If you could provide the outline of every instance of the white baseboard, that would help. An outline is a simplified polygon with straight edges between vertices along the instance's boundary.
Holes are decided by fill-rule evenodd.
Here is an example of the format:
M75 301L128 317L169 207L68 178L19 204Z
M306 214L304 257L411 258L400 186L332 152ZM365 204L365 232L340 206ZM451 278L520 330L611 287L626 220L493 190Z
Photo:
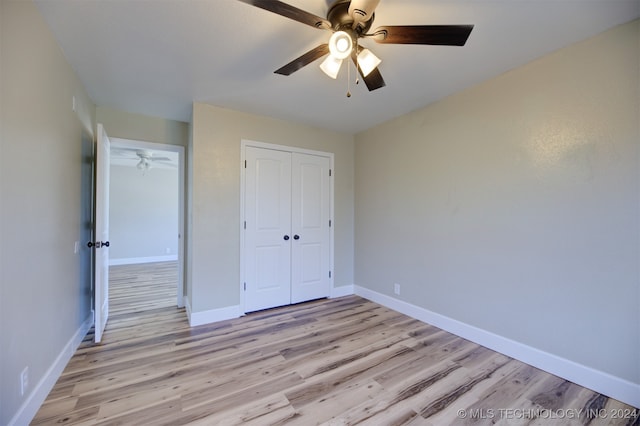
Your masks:
M640 407L640 385L592 368L487 331L386 295L357 285L353 287L355 294L389 308L397 311L491 349L590 389L635 407Z
M355 294L354 293L354 285L352 284L350 285L343 286L337 287L332 287L331 289L331 293L329 297L330 298L335 298L347 296Z
M229 306L227 307L197 312L192 312L191 306L188 299L185 299L185 306L188 317L189 323L191 327L207 324L230 319L239 318L242 314L239 305Z
M177 261L177 253L172 255L155 256L145 257L125 258L113 259L109 259L109 266L149 263L161 262L170 261Z
M184 305L188 320L191 327L191 306L188 298L184 298Z
M10 426L28 425L31 422L68 363L94 322L93 315L90 315L81 325L59 354L43 376L38 382L8 424Z

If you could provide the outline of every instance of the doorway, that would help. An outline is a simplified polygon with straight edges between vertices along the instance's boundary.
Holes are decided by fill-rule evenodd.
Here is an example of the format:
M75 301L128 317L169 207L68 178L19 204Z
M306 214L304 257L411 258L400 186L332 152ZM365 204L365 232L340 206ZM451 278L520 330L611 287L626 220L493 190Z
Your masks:
M184 147L118 138L111 138L110 163L109 217L110 227L109 267L112 271L110 279L115 285L110 290L123 297L119 306L129 304L132 310L151 309L159 306L157 301L166 304L168 291L172 292L173 306L184 307L183 261L184 245L183 239L184 219ZM173 289L168 288L169 283L173 283ZM123 281L128 281L128 286L124 286Z

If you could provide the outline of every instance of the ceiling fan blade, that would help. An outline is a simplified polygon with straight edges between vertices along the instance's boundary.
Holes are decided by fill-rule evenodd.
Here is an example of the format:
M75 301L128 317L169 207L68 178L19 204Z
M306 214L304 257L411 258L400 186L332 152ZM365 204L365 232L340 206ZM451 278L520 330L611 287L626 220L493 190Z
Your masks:
M171 161L171 158L167 157L155 157L153 156L149 158L149 160L154 161Z
M371 36L377 43L400 44L444 45L455 46L464 46L474 26L472 25L422 25L420 26L383 26L376 29Z
M377 68L372 71L365 77L363 79L369 91L373 91L386 86L386 84L378 69Z
M377 67L372 71L365 77L363 74L361 69L357 61L357 55L354 48L351 55L352 60L365 83L369 91L372 91L386 86L386 84ZM358 46L358 53L364 49L360 46Z
M330 22L323 18L278 0L238 0L240 1L263 9L291 19L316 28L327 29L331 28Z
M325 55L329 53L329 49L328 44L322 44L311 50L275 71L274 73L288 76L289 75L314 61Z

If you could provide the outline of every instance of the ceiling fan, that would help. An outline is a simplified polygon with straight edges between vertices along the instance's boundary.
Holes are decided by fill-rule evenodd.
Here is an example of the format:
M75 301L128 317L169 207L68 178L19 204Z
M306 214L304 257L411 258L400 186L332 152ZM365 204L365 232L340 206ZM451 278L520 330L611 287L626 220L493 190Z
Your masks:
M125 159L129 159L138 161L136 167L144 172L152 168L152 164L155 162L171 167L176 168L176 165L173 163L171 158L164 156L159 156L152 151L146 149L126 148L116 148L113 152ZM129 153L134 153L135 157L130 155Z
M278 0L238 0L319 29L328 30L333 32L328 42L320 45L297 58L275 71L276 74L289 75L316 60L329 54L319 67L330 77L336 79L344 59L350 56L370 92L386 85L377 67L382 62L370 50L360 45L360 39L373 39L376 43L393 44L408 44L464 46L473 28L473 25L419 25L381 26L370 32L375 16L375 9L381 0L335 0L329 8L326 19Z

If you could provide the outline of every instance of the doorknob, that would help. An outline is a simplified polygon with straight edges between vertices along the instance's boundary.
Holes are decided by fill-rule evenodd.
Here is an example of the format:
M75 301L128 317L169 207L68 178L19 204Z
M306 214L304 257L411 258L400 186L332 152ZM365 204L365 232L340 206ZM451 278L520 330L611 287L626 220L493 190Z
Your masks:
M96 243L90 241L90 242L87 243L87 246L90 248L94 247L97 248L105 247L109 247L110 245L109 241L104 242L98 241L94 242Z
M288 235L284 235L284 240L287 241L288 241L290 237Z
M300 236L296 234L296 235L293 236L294 240L299 240L300 238Z

